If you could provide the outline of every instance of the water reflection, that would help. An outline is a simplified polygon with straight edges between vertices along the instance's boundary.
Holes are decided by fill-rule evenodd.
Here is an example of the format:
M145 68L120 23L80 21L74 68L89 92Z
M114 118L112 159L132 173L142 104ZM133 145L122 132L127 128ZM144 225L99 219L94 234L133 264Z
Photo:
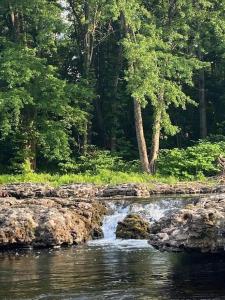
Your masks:
M83 246L77 248L48 251L20 253L2 254L0 258L0 299L123 299L225 299L225 288L224 284L225 272L225 263L222 257L211 257L207 256L161 253L148 248L130 251L112 248Z

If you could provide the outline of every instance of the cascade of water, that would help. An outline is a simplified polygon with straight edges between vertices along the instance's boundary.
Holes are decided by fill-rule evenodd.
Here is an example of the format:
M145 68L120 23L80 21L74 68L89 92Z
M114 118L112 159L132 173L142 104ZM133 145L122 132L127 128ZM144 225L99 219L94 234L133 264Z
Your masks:
M188 203L188 201L184 201L180 199L174 199L169 198L165 199L161 199L157 201L147 202L136 202L124 201L122 200L118 202L110 201L109 206L111 213L104 218L102 227L104 238L99 240L92 241L88 244L93 245L111 245L115 246L128 247L133 246L144 247L148 246L147 241L130 240L126 240L116 239L116 229L118 222L122 221L127 215L131 213L140 214L144 218L152 222L157 221L161 218L167 214L172 212L182 207Z

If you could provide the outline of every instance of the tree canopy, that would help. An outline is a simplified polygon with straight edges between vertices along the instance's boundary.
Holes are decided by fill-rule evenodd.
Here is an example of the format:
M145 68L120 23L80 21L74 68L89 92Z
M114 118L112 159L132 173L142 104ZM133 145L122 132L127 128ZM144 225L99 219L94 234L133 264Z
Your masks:
M143 171L151 173L156 172L156 164L160 149L184 148L192 145L201 138L205 138L225 135L225 1L211 0L185 1L147 0L29 0L1 0L0 5L0 172L22 172L26 170L69 171L71 164L90 156L93 150L106 151L127 161L140 160Z

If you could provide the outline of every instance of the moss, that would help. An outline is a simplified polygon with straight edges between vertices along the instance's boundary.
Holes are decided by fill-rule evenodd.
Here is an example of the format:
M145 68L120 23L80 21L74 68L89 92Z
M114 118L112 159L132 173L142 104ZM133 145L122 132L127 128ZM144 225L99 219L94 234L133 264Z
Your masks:
M135 214L131 214L126 217L122 222L119 222L116 230L116 234L117 238L132 239L147 239L149 236L150 231L149 224L147 221L143 220L140 216Z

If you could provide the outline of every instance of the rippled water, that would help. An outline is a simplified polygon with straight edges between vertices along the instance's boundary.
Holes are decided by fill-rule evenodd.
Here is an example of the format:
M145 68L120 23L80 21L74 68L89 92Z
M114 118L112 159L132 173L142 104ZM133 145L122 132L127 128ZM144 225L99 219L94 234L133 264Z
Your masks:
M132 240L124 241L115 239L115 224L124 217L127 213L135 211L144 215L149 218L157 218L175 208L183 205L181 201L159 200L152 203L130 203L122 202L118 204L112 203L112 215L105 218L103 229L106 235L105 239L91 242L87 245L67 249L51 250L10 252L0 254L0 299L57 299L92 299L96 300L107 299L203 299L225 299L225 258L220 256L163 253L157 251L150 247L146 241L136 241Z

